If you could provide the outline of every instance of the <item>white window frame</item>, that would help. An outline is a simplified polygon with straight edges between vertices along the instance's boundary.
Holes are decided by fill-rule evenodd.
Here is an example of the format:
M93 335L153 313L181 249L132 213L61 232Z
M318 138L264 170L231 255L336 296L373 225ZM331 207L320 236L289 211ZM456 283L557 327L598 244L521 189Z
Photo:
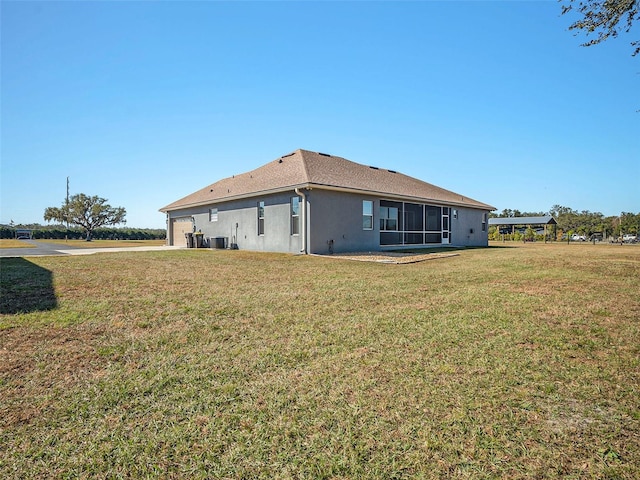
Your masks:
M258 219L257 228L258 236L264 236L265 228L265 202L260 200L257 204L257 213Z
M369 231L374 229L374 202L371 200L362 200L363 212L363 230ZM369 206L368 211L371 213L366 213L368 209L364 206ZM367 226L367 219L368 223L369 226Z
M290 205L291 223L290 227L292 236L299 236L300 232L300 215L301 197L297 196L293 196L291 199ZM297 200L297 213L294 207L296 203Z

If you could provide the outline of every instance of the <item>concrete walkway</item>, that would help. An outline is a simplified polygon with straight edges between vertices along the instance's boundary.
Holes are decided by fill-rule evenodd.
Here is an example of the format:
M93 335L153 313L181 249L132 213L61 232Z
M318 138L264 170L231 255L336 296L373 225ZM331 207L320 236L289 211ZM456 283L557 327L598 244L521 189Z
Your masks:
M119 252L138 251L152 251L175 250L186 248L178 246L154 246L99 248L82 248L53 243L29 240L21 240L33 246L24 248L16 248L0 249L0 258L7 258L39 256L83 255L89 255L97 253Z
M96 248L77 248L66 250L58 250L58 253L72 255L88 255L98 253L120 252L141 251L153 251L176 250L185 248L187 247L171 246L141 246L139 247L118 247Z

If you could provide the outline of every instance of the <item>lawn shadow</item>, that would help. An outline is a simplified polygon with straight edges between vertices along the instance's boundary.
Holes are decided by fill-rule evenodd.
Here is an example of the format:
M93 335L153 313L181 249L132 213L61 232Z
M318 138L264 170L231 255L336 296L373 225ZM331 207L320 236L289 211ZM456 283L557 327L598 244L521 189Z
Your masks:
M53 285L53 276L52 272L33 263L23 258L2 258L0 262L0 314L12 314L51 310L57 307L57 300Z

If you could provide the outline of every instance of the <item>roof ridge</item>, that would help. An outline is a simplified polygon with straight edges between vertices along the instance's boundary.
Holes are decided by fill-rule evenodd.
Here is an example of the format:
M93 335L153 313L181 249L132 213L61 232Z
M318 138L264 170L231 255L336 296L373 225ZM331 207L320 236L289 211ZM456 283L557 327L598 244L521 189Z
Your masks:
M315 153L310 151L302 149L297 149L300 153L304 175L306 182L307 183L311 183L311 178L310 180L309 172L307 166L307 161L305 157L304 153Z

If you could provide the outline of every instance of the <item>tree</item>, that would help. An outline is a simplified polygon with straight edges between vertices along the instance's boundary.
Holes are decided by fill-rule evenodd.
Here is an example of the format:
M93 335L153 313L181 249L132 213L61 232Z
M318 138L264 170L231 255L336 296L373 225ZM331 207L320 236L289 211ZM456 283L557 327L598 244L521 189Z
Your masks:
M581 45L590 46L598 44L608 39L617 37L620 31L629 32L634 22L640 20L640 0L568 0L568 5L562 5L562 15L575 10L580 13L583 17L569 26L569 30L583 31L587 34L597 33L597 38L593 38ZM633 57L640 52L640 41L630 42L634 48Z
M63 223L68 222L84 229L86 233L86 240L91 242L91 237L94 230L99 227L124 223L126 212L124 208L120 207L112 207L106 203L106 199L95 196L88 196L84 194L73 195L61 208L53 207L45 208L44 217L45 222L53 220Z

